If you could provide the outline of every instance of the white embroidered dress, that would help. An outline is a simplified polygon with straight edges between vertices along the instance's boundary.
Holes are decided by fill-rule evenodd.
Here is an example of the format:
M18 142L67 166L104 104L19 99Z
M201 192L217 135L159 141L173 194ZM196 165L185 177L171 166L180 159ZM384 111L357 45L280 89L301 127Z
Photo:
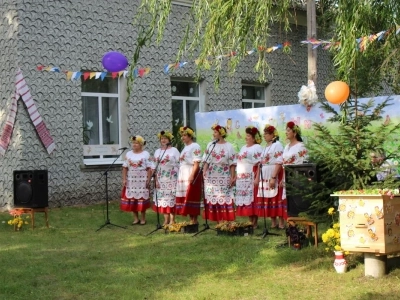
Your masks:
M151 157L147 151L143 151L140 153L134 153L133 151L129 151L126 155L123 163L123 167L128 168L127 174L126 189L125 195L127 199L149 199L149 191L146 186L147 174L147 169L151 168L152 164L149 159Z
M250 205L254 200L254 182L255 176L253 170L254 166L260 162L262 152L262 148L259 144L255 144L249 147L245 145L241 149L237 157L237 171L236 190L236 194L235 203L237 206Z
M211 141L207 146L207 148L203 156L203 160L207 159L208 167L205 180L205 197L208 203L214 205L218 204L222 205L227 204L233 204L234 194L234 188L230 188L230 166L236 165L236 154L232 144L226 142L222 144L216 143L214 149ZM210 156L207 158L209 152L211 152Z
M275 181L275 188L270 190L269 185L269 181L273 174L276 164L282 165L283 161L283 156L282 158L283 150L283 146L278 140L270 145L268 145L263 149L261 161L262 167L262 171L260 174L260 179L258 190L258 197L263 197L270 198L275 196L278 192L278 188L279 182L278 177Z
M307 150L302 142L300 142L290 147L289 144L285 146L283 154L283 165L290 165L303 164L305 159L307 158ZM286 189L284 189L283 198L284 199L286 199Z
M176 148L172 147L166 150L158 149L155 151L154 158L154 163L152 167L154 170L158 163L157 177L160 187L156 190L157 204L154 196L153 200L156 205L163 208L175 206L176 192L176 187L178 175L179 160L180 154Z
M194 164L194 162L200 162L202 158L201 155L201 149L198 143L192 143L189 145L185 146L181 152L179 160L180 162L179 170L178 181L176 189L176 197L185 197L189 184L188 180L190 175L191 175ZM200 178L196 179L200 181Z

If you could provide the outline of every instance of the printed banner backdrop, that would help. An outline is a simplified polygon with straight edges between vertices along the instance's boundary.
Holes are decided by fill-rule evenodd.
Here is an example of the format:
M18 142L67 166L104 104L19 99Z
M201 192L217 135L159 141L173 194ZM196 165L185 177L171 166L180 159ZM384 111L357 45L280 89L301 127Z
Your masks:
M312 125L315 123L323 123L335 133L335 129L336 125L327 121L332 115L325 112L317 105L309 109L300 104L293 105L277 106L260 108L223 111L206 112L202 113L195 113L197 142L203 150L212 139L212 134L211 125L218 124L227 128L228 134L227 140L234 145L236 152L245 144L245 127L251 125L256 126L261 132L267 123L274 126L279 130L280 140L284 146L287 142L285 136L285 126L287 122L292 121L299 125L302 131L303 140L307 143L307 138L314 135L314 129ZM400 96L390 96L390 104L383 113L383 119L378 122L390 122L396 125L400 120ZM385 146L388 152L398 151L400 137L390 141ZM387 99L387 95L382 97L374 97L375 105ZM363 98L358 101L365 103L372 98ZM339 109L338 105L332 107ZM376 126L380 126L377 121ZM262 144L265 146L265 140Z

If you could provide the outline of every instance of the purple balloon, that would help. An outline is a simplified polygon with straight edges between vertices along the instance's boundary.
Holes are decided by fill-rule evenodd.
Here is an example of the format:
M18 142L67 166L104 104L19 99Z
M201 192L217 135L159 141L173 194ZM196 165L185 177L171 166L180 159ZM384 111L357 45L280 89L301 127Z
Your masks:
M124 70L128 65L128 61L126 57L122 54L118 52L114 51L110 51L112 52L108 52L103 56L102 61L103 66L107 71L112 72L118 72Z

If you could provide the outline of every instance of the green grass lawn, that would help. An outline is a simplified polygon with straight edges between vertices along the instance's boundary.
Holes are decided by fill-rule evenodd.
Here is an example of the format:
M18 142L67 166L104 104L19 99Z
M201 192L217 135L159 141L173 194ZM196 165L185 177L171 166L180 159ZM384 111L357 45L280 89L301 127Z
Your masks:
M131 225L132 215L119 211L118 203L110 203L110 218L112 223L129 227L125 230L109 225L99 231L95 232L104 222L105 216L104 205L81 207L68 207L50 210L50 228L46 229L43 214L36 213L36 228L32 231L27 224L21 232L15 232L7 222L11 217L6 213L0 213L0 299L175 299L358 299L400 299L400 268L395 266L397 258L389 259L391 267L389 274L381 279L365 278L362 256L350 255L350 270L345 274L337 274L333 267L334 254L326 253L322 243L318 249L309 246L298 251L279 246L286 240L284 233L279 237L267 236L264 240L257 236L241 237L217 236L215 231L209 230L195 237L182 233L166 234L160 230L149 236L145 235L156 228L156 214L149 210L147 226ZM256 234L263 230L257 229Z

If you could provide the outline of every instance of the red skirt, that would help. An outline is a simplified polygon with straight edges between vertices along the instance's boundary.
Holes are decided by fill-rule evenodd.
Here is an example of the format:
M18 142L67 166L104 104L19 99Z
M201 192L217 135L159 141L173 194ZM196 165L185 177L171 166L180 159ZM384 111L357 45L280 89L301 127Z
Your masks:
M209 203L205 203L205 208L202 215L204 219L208 218L206 219L213 221L234 221L235 219L234 204L222 204L224 205L216 204L214 205Z
M157 208L158 209L158 213L161 214L175 214L176 209L174 208L176 207L168 207L170 206L164 207L157 207L154 203L152 207L152 208L154 212L157 212Z
M283 187L278 187L278 192L276 196L271 198L261 197L257 197L256 202L256 207L257 206L256 210L259 217L281 217L287 220L287 199L282 199L283 193ZM281 183L283 179L284 172L281 171L278 176L278 182Z
M196 216L200 215L201 197L201 181L199 176L195 183L189 185L185 197L176 197L176 214L185 216L189 215Z
M126 196L126 187L123 187L121 194L121 197L120 208L122 211L133 212L143 212L147 210L150 206L150 200L148 199L137 199L133 198L129 199Z
M252 203L248 205L237 206L236 209L236 215L239 216L253 216L257 215L257 203L256 198L257 200L258 187L255 187L254 185L253 191L253 195L254 197ZM254 176L255 177L258 169L255 165L253 168Z

